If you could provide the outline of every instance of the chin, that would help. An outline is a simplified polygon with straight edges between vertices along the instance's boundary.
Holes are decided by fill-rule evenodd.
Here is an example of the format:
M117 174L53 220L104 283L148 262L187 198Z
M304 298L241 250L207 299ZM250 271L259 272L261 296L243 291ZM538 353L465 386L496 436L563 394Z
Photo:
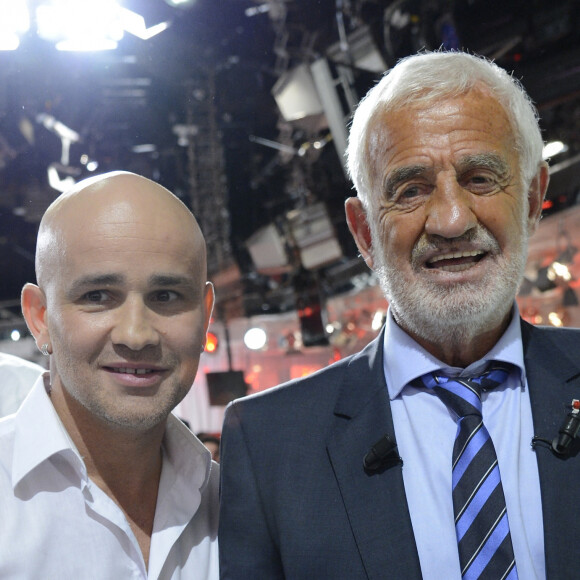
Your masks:
M461 288L428 288L421 284L409 285L410 290L394 297L391 303L400 325L411 333L433 342L441 342L451 340L465 340L501 326L511 310L516 290L506 284L500 289L471 284Z

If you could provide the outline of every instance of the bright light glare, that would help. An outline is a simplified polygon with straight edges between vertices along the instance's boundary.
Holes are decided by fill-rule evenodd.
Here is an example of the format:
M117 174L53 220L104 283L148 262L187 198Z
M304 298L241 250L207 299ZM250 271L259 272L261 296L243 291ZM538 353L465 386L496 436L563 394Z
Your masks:
M11 332L11 337L12 341L16 342L20 340L21 336L21 333L16 329Z
M559 327L563 326L563 322L559 315L555 312L551 312L548 316L549 322L554 326Z
M188 7L193 6L196 2L198 0L166 0L167 2L170 6L181 7Z
M554 141L546 144L543 149L542 156L544 160L552 157L560 153L567 151L568 147L564 143L560 141Z
M57 50L78 50L85 51L114 49L124 33L119 20L119 8L115 0L55 0L50 4L39 5L36 12L39 37L57 43Z
M547 276L549 280L554 281L559 278L565 281L571 281L571 274L567 266L559 262L555 261L550 266L547 271Z
M0 0L0 50L16 50L20 43L19 35L28 31L30 26L30 21L29 12L26 4L26 0Z
M20 44L20 40L17 34L8 31L4 31L0 30L0 51L12 51L18 48Z
M63 179L61 179L57 169L54 165L50 165L47 170L48 178L49 185L56 190L60 192L64 192L70 189L75 184L75 180L72 176L68 176Z
M169 22L162 22L147 29L143 16L124 8L119 8L119 21L124 30L143 40L147 40L165 30L169 27Z
M244 343L246 347L252 350L258 350L264 347L266 343L267 338L266 333L263 329L255 327L257 328L252 328L247 331L244 336Z
M378 330L382 327L384 319L384 313L380 310L374 313L373 319L371 324L372 330L376 331Z

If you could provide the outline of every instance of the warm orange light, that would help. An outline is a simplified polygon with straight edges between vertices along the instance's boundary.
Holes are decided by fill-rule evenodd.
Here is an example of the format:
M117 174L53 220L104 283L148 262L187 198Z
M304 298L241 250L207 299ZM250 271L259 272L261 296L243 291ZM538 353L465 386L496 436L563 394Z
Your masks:
M291 365L290 370L290 378L292 379L305 377L315 372L320 369L320 365Z
M542 208L544 210L550 209L552 208L554 204L553 201L547 199L543 201Z
M212 354L216 352L218 345L218 338L216 334L212 332L208 332L206 337L205 352Z

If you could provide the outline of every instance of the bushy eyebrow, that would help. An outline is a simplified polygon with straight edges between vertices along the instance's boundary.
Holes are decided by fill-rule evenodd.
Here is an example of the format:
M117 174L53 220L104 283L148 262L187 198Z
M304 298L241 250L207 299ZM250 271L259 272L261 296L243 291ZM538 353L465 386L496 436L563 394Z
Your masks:
M507 179L510 174L510 167L504 158L495 153L489 152L473 154L462 157L456 165L456 169L458 173L463 174L475 169L488 169L492 171L502 179ZM432 169L424 165L410 165L397 168L390 172L386 178L384 189L388 200L393 196L398 186L408 180L424 175Z
M510 173L510 167L504 158L497 154L489 152L487 153L483 153L468 155L462 158L457 165L457 169L459 173L465 173L471 170L484 168L490 170L502 178L507 178Z
M385 188L384 188L387 198L391 198L394 194L398 186L408 180L422 175L429 169L423 165L411 165L397 168L390 172L386 178L385 183Z

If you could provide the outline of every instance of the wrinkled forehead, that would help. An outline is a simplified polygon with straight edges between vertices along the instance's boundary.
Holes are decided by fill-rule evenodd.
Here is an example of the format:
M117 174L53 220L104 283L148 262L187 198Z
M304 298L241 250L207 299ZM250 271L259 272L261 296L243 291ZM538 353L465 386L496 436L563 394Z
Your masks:
M458 118L464 124L471 114L475 125L479 128L478 121L488 122L487 129L505 142L508 149L515 151L515 135L506 110L499 100L485 87L477 87L461 93L444 95L438 99L430 98L427 92L423 98L419 97L395 107L378 107L370 118L364 148L364 155L369 177L371 188L376 185L377 171L381 172L385 169L380 164L384 152L390 148L396 147L401 140L414 141L418 147L421 142L421 135L418 128L411 123L409 119L429 118L431 111L437 111L438 117L447 113L449 119L457 118L457 111L465 114L462 118ZM406 119L406 123L401 123L401 119Z

